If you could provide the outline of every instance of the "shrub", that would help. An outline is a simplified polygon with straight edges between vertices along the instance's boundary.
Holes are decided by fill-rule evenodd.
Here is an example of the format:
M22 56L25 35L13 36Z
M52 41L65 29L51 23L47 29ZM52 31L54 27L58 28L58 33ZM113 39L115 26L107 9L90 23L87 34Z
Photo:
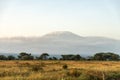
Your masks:
M64 69L68 69L68 65L66 64L64 64L62 68Z

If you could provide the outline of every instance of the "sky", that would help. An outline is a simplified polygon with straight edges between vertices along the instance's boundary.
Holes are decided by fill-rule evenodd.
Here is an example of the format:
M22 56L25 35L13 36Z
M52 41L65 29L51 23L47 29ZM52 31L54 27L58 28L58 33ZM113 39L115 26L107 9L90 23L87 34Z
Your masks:
M100 36L118 39L120 39L120 0L0 0L0 37L10 37L23 36L27 37L34 36L41 36L50 32L59 31L70 31L77 34L81 36Z

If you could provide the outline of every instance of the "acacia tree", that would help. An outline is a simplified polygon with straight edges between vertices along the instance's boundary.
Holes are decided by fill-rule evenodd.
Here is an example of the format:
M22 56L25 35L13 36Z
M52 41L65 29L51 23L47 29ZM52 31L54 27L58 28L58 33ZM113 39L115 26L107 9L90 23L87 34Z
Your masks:
M101 52L102 53L97 53L94 55L94 59L97 60L102 60L100 61L107 60L119 60L120 56L119 55L114 53L108 52L107 53Z
M39 58L39 59L43 60L47 60L49 55L48 53L42 53Z
M33 60L35 58L30 54L25 52L21 52L18 56L19 59L22 60Z
M6 58L9 60L15 60L16 58L14 56L10 55Z

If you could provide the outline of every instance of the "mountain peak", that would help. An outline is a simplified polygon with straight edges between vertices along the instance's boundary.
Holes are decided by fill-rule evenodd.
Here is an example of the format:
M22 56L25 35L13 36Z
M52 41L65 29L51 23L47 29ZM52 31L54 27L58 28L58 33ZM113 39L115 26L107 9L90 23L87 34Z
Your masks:
M54 37L61 38L59 37L66 38L80 38L80 36L69 31L54 31L56 32L52 32L45 35L42 37L51 38L56 38Z
M46 34L49 35L56 35L69 34L75 34L69 31L55 31L53 32Z

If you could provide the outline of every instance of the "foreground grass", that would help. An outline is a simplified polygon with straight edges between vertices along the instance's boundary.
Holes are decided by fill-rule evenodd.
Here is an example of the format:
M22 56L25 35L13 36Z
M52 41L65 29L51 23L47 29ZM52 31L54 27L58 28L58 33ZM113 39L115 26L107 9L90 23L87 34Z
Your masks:
M120 80L120 62L110 61L0 61L0 80ZM67 65L67 68L63 68L64 65Z

